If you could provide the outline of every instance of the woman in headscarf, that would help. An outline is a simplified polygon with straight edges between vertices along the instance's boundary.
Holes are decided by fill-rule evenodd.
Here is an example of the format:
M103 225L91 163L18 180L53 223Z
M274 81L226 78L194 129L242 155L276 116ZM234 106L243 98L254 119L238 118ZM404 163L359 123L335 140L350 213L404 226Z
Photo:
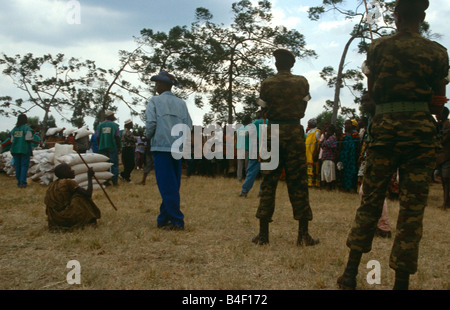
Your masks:
M44 201L46 205L46 212L48 219L49 230L68 230L85 226L91 224L95 225L97 221L101 216L101 212L91 199L93 190L92 179L94 172L91 167L87 172L88 176L88 185L87 189L81 188L74 179L75 173L68 164L63 163L55 167L54 172L58 179L50 184L45 197Z
M306 148L307 174L308 174L308 186L320 187L320 183L321 177L319 160L318 156L320 151L319 142L321 136L321 132L319 128L317 128L317 121L314 117L308 121L308 126L306 134L306 142L305 140Z

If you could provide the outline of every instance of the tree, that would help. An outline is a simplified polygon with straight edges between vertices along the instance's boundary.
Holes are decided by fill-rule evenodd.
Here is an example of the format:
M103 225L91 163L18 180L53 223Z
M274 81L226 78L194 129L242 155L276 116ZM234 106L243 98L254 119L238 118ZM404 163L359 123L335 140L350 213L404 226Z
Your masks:
M383 0L373 0L369 9L366 0L358 0L355 10L342 8L340 5L345 4L345 0L323 0L322 6L314 7L309 8L308 14L311 20L318 20L325 13L329 11L334 11L340 13L347 19L355 20L356 23L344 48L340 61L337 72L330 66L325 67L321 73L321 77L327 81L329 87L334 87L335 91L333 105L332 123L335 125L339 108L342 108L340 100L340 93L342 88L347 86L353 94L356 102L358 103L364 89L363 83L364 77L359 69L350 69L344 72L345 66L345 62L349 48L355 39L359 39L359 53L366 53L368 45L368 41L372 40L375 36L379 37L392 34L394 30L393 7L393 2L387 3Z
M80 89L76 97L77 102L76 106L78 111L74 111L74 115L81 115L82 111L87 111L87 113L95 118L94 129L98 123L104 120L104 111L109 110L116 111L119 104L125 104L130 111L130 115L142 115L142 111L149 96L149 91L142 82L144 79L145 71L142 58L143 53L140 45L131 52L123 50L119 50L119 64L118 69L105 69L92 65L87 76L87 84L91 87L84 89ZM118 105L114 105L115 101L117 101ZM129 79L133 80L130 83Z
M273 50L282 47L291 49L298 58L316 56L314 51L306 49L304 36L297 31L271 25L271 5L269 1L259 1L255 6L249 0L243 0L232 4L233 22L228 26L212 23L213 15L205 8L197 8L195 12L195 21L189 26L175 26L167 32L156 32L150 29L143 29L136 41L140 47L139 60L135 62L135 69L140 72L140 79L146 85L150 85L149 77L163 70L171 71L179 80L181 87L174 90L177 95L184 99L194 95L194 104L201 109L208 105L212 111L204 116L204 124L217 122L232 123L234 119L242 119L243 115L255 113L257 107L258 87L261 81L274 74L274 70L267 65L267 59L270 58ZM244 107L241 111L236 110L237 106Z
M324 128L325 123L329 123L331 124L332 115L332 111L330 110L325 110L316 116L317 123L318 125L317 127L323 130ZM338 132L342 132L344 127L345 120L343 116L339 115L337 118L336 123L334 124Z
M202 103L201 96L197 94L202 92L202 85L199 76L195 70L201 66L197 64L193 66L192 61L198 61L200 64L200 48L195 36L187 26L175 26L166 33L160 31L156 32L151 29L147 28L142 29L139 37L135 38L138 48L135 52L135 55L129 65L139 77L139 81L146 86L143 90L149 95L156 95L156 90L150 87L151 84L150 77L158 73L162 70L169 71L175 75L180 85L173 90L176 96L185 99L193 95L197 106L202 107ZM145 123L145 108L141 112L141 120Z
M243 113L253 113L257 108L256 101L261 81L274 74L274 70L267 65L267 61L271 56L274 49L279 48L288 48L299 58L316 56L315 52L306 48L304 36L296 30L289 30L285 27L272 25L271 3L267 1L260 1L254 5L248 0L243 0L232 4L233 21L229 27L216 24L211 21L213 17L207 9L201 8L196 9L196 20L192 26L192 32L195 36L201 48L195 58L200 57L199 61L190 60L196 67L208 89L208 102L211 108L211 113L205 117L208 122L214 119L232 124L236 116L242 117L242 113L238 114L236 107L241 104L247 106Z
M34 57L32 53L29 53L24 56L17 55L12 58L4 54L0 60L0 65L4 66L3 74L10 77L15 85L26 94L26 99L17 99L13 101L12 97L6 96L0 98L1 106L0 114L6 116L16 116L20 113L26 113L35 108L43 109L44 115L41 130L41 138L44 137L45 133L48 128L49 113L53 111L65 118L64 113L66 108L74 110L75 105L73 98L77 92L77 88L85 82L84 77L78 73L84 67L89 66L89 62L82 62L75 58L65 59L64 54L58 54L54 56L47 54L41 57Z
M40 127L40 121L38 116L34 116L30 117L27 117L28 125L33 129L37 127Z
M340 102L340 92L343 87L347 87L353 95L355 103L359 103L363 93L366 91L363 82L365 78L360 69L349 69L345 71L345 62L349 48L354 40L359 40L358 47L358 52L362 54L366 53L369 45L372 40L380 37L391 35L396 32L394 14L394 9L395 1L386 2L385 0L372 0L369 4L367 0L358 0L355 9L347 9L342 6L346 4L344 0L323 0L321 6L315 7L311 7L308 11L310 20L318 20L325 13L329 11L337 12L342 15L347 19L355 20L356 23L344 48L337 71L336 72L332 66L328 66L323 69L320 76L327 81L329 87L335 88L332 122L335 123L337 118L338 110L343 108ZM421 34L431 39L436 39L441 35L432 33L428 23L424 22L421 26Z
M186 26L176 26L170 29L168 33L162 32L156 32L146 28L141 31L141 36L135 40L142 47L140 56L140 64L136 64L136 69L140 71L140 79L146 85L150 85L150 77L155 74L163 70L171 72L176 72L176 76L182 87L179 91L178 96L185 98L199 89L200 85L196 80L196 73L192 70L198 66L193 66L191 61L195 60L199 52L199 48L194 35ZM155 89L151 90L155 95Z
M1 143L7 140L11 136L10 131L1 131L0 134L0 143Z

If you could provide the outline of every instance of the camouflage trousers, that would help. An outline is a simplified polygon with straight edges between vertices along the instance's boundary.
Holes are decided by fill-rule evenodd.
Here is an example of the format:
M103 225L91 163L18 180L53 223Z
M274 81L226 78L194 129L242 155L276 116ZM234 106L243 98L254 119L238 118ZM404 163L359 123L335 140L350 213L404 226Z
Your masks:
M311 221L313 217L309 202L308 181L306 159L306 149L303 130L300 125L292 130L280 130L279 151L279 164L277 168L273 170L262 170L263 180L261 186L260 204L257 210L256 217L260 219L265 219L271 222L275 207L276 190L283 168L285 169L286 181L289 197L293 210L293 217L297 220L303 219Z
M376 146L372 147L368 151L363 183L364 193L362 197L361 204L357 211L354 223L347 239L347 246L351 249L366 253L370 251L378 220L382 212L383 204L392 175L398 170L399 174L399 193L400 205L394 242L391 252L389 265L392 269L414 274L417 270L419 245L422 235L424 210L427 203L430 179L434 166L436 156L434 148L417 146L417 144L399 147L395 145Z

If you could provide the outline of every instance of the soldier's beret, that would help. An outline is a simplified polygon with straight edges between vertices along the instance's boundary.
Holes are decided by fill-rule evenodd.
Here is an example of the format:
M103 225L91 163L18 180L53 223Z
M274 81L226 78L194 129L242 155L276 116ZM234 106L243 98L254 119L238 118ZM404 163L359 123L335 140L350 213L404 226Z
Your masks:
M281 59L286 58L290 59L293 62L291 63L295 63L295 55L290 51L286 49L278 49L273 52L273 56L277 59Z
M417 4L421 5L424 11L429 8L429 0L396 0L395 4L395 8L397 8L400 4L402 5L406 5Z

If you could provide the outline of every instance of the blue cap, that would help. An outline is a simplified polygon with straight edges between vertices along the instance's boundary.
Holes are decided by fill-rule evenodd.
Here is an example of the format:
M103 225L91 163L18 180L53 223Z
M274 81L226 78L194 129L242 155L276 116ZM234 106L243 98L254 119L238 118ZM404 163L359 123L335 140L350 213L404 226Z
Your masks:
M151 81L156 81L166 83L172 85L178 86L179 84L178 82L173 75L165 71L160 71L159 74L151 77Z

